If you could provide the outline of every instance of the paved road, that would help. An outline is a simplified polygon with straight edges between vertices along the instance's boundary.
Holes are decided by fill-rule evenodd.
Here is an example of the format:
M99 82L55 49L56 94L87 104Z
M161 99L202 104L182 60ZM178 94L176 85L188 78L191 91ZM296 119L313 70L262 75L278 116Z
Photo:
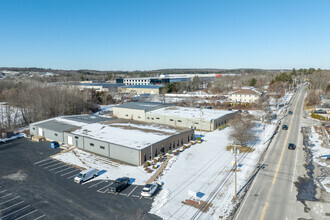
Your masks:
M303 109L304 97L306 92L306 88L302 87L297 90L297 93L289 110L293 110L293 115L286 115L282 121L280 128L265 156L263 163L265 164L265 168L260 171L250 188L236 213L234 219L240 220L273 219L285 220L292 219L296 219L299 215L299 210L301 210L301 203L296 200L297 191L294 182L296 181L298 172L302 172L302 165L304 162L304 156L300 130L300 121L303 114ZM297 146L296 150L288 150L288 143L295 143ZM287 130L282 130L282 125L284 124L288 125L289 129Z
M53 166L47 161L34 164L38 161L42 161L50 155L57 153L59 150L50 148L49 142L34 143L23 138L0 145L0 216L3 220L10 219L116 219L161 219L156 216L146 213L150 210L152 199L140 199L139 192L132 190L136 187L132 185L127 192L134 192L123 196L97 192L97 188L105 187L100 184L94 187L90 187L92 183L81 185L74 183L73 178L69 179L65 176L59 175L62 168L67 173L71 172L69 169L60 165ZM132 194L138 193L135 197ZM107 182L102 184L106 186Z

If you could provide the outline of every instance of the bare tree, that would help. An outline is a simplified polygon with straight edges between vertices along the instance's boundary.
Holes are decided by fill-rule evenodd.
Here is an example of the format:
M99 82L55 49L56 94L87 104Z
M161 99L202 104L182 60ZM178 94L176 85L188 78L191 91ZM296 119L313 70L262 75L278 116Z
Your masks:
M237 114L234 119L232 119L229 123L232 129L229 135L229 139L235 144L238 144L242 146L247 144L252 141L256 139L256 136L253 131L253 128L255 125L253 118L253 116L249 115L245 115Z

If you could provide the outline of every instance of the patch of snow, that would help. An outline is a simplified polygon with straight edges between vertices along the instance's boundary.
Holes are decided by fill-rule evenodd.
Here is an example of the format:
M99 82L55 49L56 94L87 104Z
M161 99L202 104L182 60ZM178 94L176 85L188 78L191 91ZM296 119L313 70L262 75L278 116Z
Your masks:
M65 163L81 167L88 169L89 168L95 168L99 170L100 175L90 181L101 180L113 180L122 177L126 176L134 180L133 184L144 185L147 180L153 175L153 173L149 174L145 172L142 166L136 167L138 166L133 166L121 164L113 161L105 157L99 156L82 150L78 148L76 148L71 151L66 152L58 155L53 158Z
M330 193L330 177L326 177L321 183L328 193Z
M20 134L17 134L9 138L7 138L1 139L0 137L0 142L5 142L16 139L24 137L25 137L27 136L23 133L18 133Z
M326 155L330 155L330 149L325 148L320 145L323 143L323 137L316 132L314 128L314 126L312 126L311 129L311 135L310 140L313 145L312 146L310 149L311 149L313 156L313 160L317 163L321 165L321 166L330 167L330 165L328 165L324 162L322 162L326 159L321 159L321 156Z

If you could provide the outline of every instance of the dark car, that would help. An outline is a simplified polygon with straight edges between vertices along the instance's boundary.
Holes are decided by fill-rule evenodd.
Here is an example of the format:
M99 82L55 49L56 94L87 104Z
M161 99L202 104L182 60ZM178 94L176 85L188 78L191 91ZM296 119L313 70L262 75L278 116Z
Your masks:
M324 110L318 109L320 110L315 110L314 113L322 114L326 114L327 112Z
M108 192L115 193L120 192L126 188L129 184L130 183L130 179L127 177L117 178L110 186L109 185Z
M288 114L291 115L294 113L291 111L289 111Z
M228 111L232 111L232 108L229 108Z
M238 110L238 113L242 113L242 110Z
M295 144L291 143L289 143L288 148L288 149L293 150L295 150L296 146Z
M288 130L288 126L287 125L283 125L282 128L284 130Z

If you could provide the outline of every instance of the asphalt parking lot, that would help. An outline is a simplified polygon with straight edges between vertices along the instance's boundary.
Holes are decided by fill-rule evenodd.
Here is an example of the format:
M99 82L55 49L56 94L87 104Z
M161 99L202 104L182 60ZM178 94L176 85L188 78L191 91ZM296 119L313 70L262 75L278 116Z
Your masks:
M49 142L42 142L38 143L32 142L28 139L22 138L6 143L0 144L0 219L56 219L60 218L67 219L161 219L156 216L147 213L150 209L152 202L152 198L146 198L139 196L143 186L131 185L121 192L117 194L111 194L106 191L111 180L106 181L102 180L89 181L81 185L73 182L73 177L81 171L76 168L52 159L48 156L58 153L60 149L51 149Z

